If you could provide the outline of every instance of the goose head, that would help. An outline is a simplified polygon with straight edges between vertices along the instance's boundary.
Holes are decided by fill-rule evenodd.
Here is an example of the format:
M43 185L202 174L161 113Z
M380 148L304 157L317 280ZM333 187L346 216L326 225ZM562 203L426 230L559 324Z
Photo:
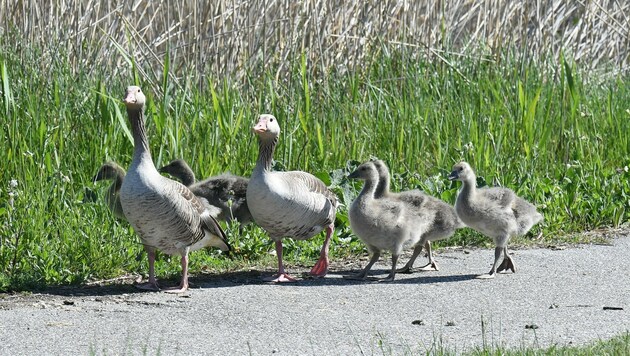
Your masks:
M128 109L141 110L145 104L146 98L142 91L140 87L136 86L128 86L123 101Z
M262 139L268 140L277 139L280 133L280 127L277 120L273 115L269 114L261 114L259 118L258 122L252 129L256 135L257 135Z
M370 180L374 181L378 180L378 172L375 165L372 161L368 161L358 166L355 171L352 172L348 177L349 179Z
M107 162L102 165L96 175L94 176L93 181L94 182L105 180L115 179L124 174L120 166L113 162Z
M475 178L475 173L467 162L461 162L454 165L451 172L448 176L449 180L467 181L471 179L471 177L473 181Z

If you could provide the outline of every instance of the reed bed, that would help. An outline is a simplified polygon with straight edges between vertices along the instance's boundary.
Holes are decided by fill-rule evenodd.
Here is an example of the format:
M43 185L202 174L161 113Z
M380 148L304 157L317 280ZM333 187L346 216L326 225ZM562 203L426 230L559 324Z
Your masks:
M26 44L43 49L41 66L61 55L66 56L75 70L103 68L114 69L112 76L129 70L119 52L124 50L141 68L150 68L159 73L167 60L172 63L169 74L173 79L182 78L189 71L212 77L244 78L256 70L274 70L276 78L286 76L291 62L304 53L311 71L322 74L364 67L384 51L398 51L430 61L445 61L445 53L482 56L485 60L499 60L506 49L518 49L525 58L557 58L564 53L582 67L590 69L613 63L617 71L628 68L630 41L630 3L616 0L524 1L487 0L409 1L272 0L254 1L144 1L120 2L108 0L68 1L53 0L46 2L1 0L0 5L0 21L4 35L11 31Z

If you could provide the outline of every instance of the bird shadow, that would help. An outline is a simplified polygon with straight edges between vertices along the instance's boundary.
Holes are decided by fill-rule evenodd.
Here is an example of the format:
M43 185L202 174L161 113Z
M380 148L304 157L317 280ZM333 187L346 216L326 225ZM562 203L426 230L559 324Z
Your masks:
M427 275L428 272L419 272L413 273L413 276L409 277L409 274L398 273L393 281L382 281L390 270L373 270L364 281L346 278L358 271L353 270L348 270L346 271L338 271L329 275L333 278L313 279L306 279L307 283L300 283L300 286L336 285L374 284L376 283L397 284L433 284L458 282L476 279L477 274L437 275ZM380 274L385 276L381 278L374 277ZM338 276L338 278L333 277Z
M218 275L196 277L192 279L200 288L216 288L233 287L241 285L260 284L275 285L287 287L306 287L329 286L339 286L363 284L385 283L398 284L428 284L447 283L465 281L474 279L478 276L475 274L440 275L436 276L427 275L427 272L416 272L409 278L409 274L397 273L398 278L389 282L380 282L378 278L373 277L374 275L390 273L388 270L373 270L368 279L364 280L356 280L343 277L357 272L354 270L336 270L328 273L326 277L322 278L314 278L310 276L305 272L301 274L301 278L297 281L292 283L276 283L263 281L263 277L274 275L273 272L250 271L246 272L237 272Z
M250 270L248 271L239 271L211 274L199 274L189 278L190 290L238 287L244 285L276 285L286 287L344 286L349 285L385 283L392 284L430 284L458 282L475 279L477 274L435 275L427 275L428 272L415 272L411 278L408 274L399 273L394 281L380 282L375 276L388 274L389 270L372 270L367 280L354 280L343 277L357 272L357 270L340 270L329 272L325 278L313 278L304 273L295 283L276 283L263 281L263 277L271 276L275 272L267 271ZM137 289L132 281L128 280L123 282L106 283L93 285L65 286L50 286L34 291L39 294L61 297L95 297L128 295L150 293L154 292ZM178 285L179 280L177 275L172 278L165 278L158 280L162 288Z

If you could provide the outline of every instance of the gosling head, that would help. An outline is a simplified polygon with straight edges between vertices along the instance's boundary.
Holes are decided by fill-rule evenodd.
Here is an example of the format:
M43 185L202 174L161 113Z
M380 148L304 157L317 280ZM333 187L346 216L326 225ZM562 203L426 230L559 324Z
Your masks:
M128 86L123 101L128 109L141 110L145 104L146 98L142 91L140 87L136 86Z
M124 176L124 172L120 166L113 162L107 162L102 165L97 173L93 178L93 182L104 180L114 179L120 176Z
M257 123L252 129L256 135L257 135L262 139L274 139L278 137L280 133L280 127L277 120L273 115L269 114L260 115Z
M452 181L452 180L467 181L471 179L475 180L475 173L467 162L461 162L454 165L452 169L452 172L448 175L448 179Z
M376 168L380 176L389 176L389 170L386 164L381 160L374 160L372 162Z
M375 165L373 161L368 161L358 166L348 177L349 179L370 180L378 180L378 172Z
M167 173L171 175L175 175L183 173L190 171L190 168L184 160L180 159L176 159L174 160L173 160L168 164L158 169L159 173Z

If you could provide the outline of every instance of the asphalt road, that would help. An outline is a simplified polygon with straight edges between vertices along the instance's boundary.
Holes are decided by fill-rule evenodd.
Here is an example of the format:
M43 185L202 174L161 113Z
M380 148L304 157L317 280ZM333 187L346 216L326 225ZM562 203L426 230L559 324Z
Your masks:
M493 258L491 249L468 250L456 249L438 251L436 258L441 271L398 275L393 283L361 282L342 279L357 265L338 261L328 277L322 280L305 280L289 285L263 284L257 271L239 272L190 278L194 286L186 295L140 292L128 285L112 285L75 288L58 288L45 293L0 295L0 355L24 355L51 354L84 355L158 354L165 355L208 354L217 355L368 355L424 353L437 348L458 352L481 346L528 347L543 347L551 345L577 345L608 338L630 330L630 238L627 233L622 233L607 245L585 245L560 249L523 249L512 251L518 273L499 274L495 280L477 280L474 276L488 271ZM373 272L376 277L385 277L390 262L381 260ZM304 269L288 265L289 273ZM423 264L426 258L418 258L417 265Z

